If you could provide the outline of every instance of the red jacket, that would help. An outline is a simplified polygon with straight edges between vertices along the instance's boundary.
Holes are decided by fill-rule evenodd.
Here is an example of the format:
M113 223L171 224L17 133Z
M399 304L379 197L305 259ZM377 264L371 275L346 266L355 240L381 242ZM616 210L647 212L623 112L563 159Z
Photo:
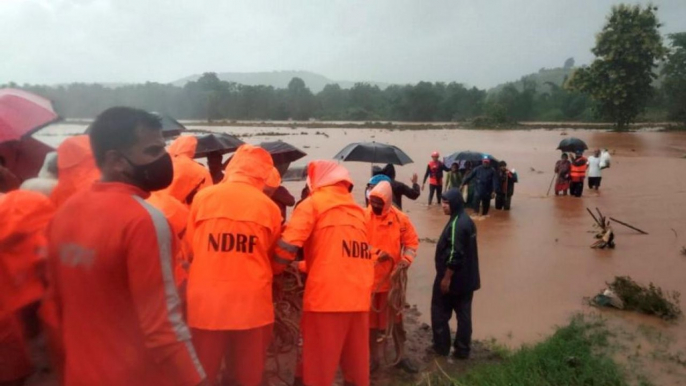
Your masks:
M50 302L55 305L66 361L64 365L64 385L197 385L205 376L191 343L189 330L182 318L179 299L174 283L172 259L176 245L169 224L163 214L145 201L148 194L128 184L97 182L89 189L74 196L59 209L48 230L50 282Z

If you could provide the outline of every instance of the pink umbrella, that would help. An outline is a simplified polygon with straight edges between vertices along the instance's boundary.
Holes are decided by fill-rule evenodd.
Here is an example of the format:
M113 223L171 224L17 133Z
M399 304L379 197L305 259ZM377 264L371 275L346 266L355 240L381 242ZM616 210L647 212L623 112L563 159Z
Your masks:
M18 89L5 88L0 90L0 143L19 140L31 134L37 130L59 119L53 108L51 101L40 96Z
M0 157L4 158L7 168L11 171L22 181L37 176L43 164L46 155L55 149L34 138L29 136L19 141L13 141L0 143Z

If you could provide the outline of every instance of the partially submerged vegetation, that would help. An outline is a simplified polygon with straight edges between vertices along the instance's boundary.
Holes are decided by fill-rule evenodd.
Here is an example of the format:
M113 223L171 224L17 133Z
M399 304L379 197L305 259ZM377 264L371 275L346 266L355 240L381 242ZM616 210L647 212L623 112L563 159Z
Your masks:
M612 283L608 283L609 289L620 298L623 304L623 309L637 312L649 315L654 315L669 321L677 319L682 313L679 305L680 293L675 291L673 292L667 292L651 283L647 287L639 285L631 277L625 276L617 276Z
M573 318L568 325L560 328L550 337L544 341L532 346L525 346L509 354L505 353L505 359L499 363L480 365L462 374L455 374L448 365L441 366L436 361L436 367L433 371L425 373L419 384L425 385L478 386L501 386L578 385L629 385L627 377L622 367L612 359L612 350L609 340L611 334L603 321L595 320L580 315Z

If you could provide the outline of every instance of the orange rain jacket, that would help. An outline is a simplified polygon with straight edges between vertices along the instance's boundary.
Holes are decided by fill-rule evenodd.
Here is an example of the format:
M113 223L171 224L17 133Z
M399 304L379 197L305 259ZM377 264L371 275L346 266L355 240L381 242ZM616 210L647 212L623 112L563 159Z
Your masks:
M194 155L197 147L197 137L193 136L180 136L168 147L168 152L172 156L174 172L174 177L170 186L164 190L181 202L188 205L190 200L188 200L189 196L206 187L212 186L213 182L208 169L193 160Z
M54 213L55 209L49 198L40 193L21 190L16 190L0 196L0 318L42 298L45 290L43 273L47 247L46 228Z
M262 191L265 185L265 180L273 166L271 156L264 149L247 144L240 147L227 167L225 179L220 183L200 192L193 202L186 236L192 245L193 259L190 269L187 294L188 298L188 323L193 328L212 330L242 330L260 327L274 322L272 295L273 270L271 257L272 247L280 235L281 217L278 207Z
M152 193L146 201L162 212L170 224L173 232L180 244L174 257L174 274L177 286L179 286L186 280L188 276L187 272L188 262L186 255L189 249L185 243L184 235L186 230L189 214L189 208L173 197L165 191L157 191Z
M392 257L393 261L378 262L375 267L374 291L379 292L385 292L390 290L390 276L394 267L402 258L411 264L416 256L419 241L415 229L408 216L392 205L392 187L388 182L383 181L370 191L370 197L378 197L384 201L384 208L381 215L375 215L370 204L365 211L367 231L370 245L372 249L386 252Z
M176 245L170 226L162 213L145 201L147 193L129 184L95 182L91 188L76 195L59 209L48 229L50 284L48 303L53 307L61 335L65 356L63 385L197 385L205 376L190 339L190 332L183 319L172 271L172 259Z
M57 149L58 159L57 158L58 170L58 182L51 195L54 204L58 208L70 197L75 193L83 190L87 188L94 182L100 178L100 172L97 167L95 161L91 148L88 135L80 135L67 138L60 145Z
M293 261L299 248L304 248L305 264L308 277L304 297L304 310L318 312L369 312L374 272L374 260L367 241L364 210L355 203L350 192L352 182L346 169L333 161L312 161L308 166L308 184L312 194L297 206L276 247L277 259L282 262Z

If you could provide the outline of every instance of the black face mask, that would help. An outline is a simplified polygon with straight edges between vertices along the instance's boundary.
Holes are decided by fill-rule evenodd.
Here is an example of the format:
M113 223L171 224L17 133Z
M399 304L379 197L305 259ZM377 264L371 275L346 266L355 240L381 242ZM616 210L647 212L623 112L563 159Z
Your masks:
M380 208L372 206L372 210L374 214L379 216L383 214L383 208Z
M134 181L137 186L146 191L157 191L165 188L169 186L173 179L173 166L171 156L166 152L165 155L152 162L146 164L140 165L135 164L126 157L123 158L134 168L133 173L128 176Z

